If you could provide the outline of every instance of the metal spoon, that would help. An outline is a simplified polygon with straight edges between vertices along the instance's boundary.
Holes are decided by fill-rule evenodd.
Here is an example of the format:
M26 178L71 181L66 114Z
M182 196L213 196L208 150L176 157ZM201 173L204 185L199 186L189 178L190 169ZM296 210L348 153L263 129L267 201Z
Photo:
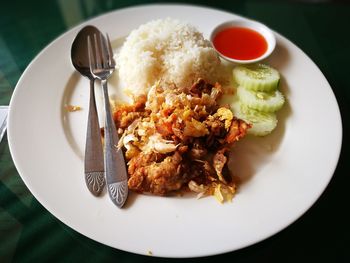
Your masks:
M95 79L90 72L87 42L87 37L95 34L99 36L100 32L95 26L87 26L80 30L72 44L71 51L71 59L72 63L78 72L79 72L90 80L90 93L89 110L86 141L84 166L85 180L88 188L93 195L98 196L102 191L105 184L104 171L104 165L103 152L100 129L96 107L94 88Z

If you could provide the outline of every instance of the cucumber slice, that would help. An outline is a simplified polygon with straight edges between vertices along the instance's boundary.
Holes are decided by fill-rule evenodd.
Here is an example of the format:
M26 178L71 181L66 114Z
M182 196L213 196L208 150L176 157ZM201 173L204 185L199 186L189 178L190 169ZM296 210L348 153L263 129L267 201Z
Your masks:
M285 101L284 97L281 92L277 90L269 92L265 92L257 91L257 92L249 90L241 86L239 86L237 90L237 95L242 104L256 110L264 112L274 112L282 108L283 105Z
M257 136L264 136L270 134L276 127L278 121L275 112L261 112L247 107L240 103L241 102L237 99L232 102L231 107L233 112L236 117L243 120L252 125L251 129L248 129L248 133Z
M233 76L236 82L240 85L248 89L255 91L260 91L269 92L277 89L280 79L280 75L278 71L267 65L258 63L257 64L253 64L242 66L236 66L233 70Z

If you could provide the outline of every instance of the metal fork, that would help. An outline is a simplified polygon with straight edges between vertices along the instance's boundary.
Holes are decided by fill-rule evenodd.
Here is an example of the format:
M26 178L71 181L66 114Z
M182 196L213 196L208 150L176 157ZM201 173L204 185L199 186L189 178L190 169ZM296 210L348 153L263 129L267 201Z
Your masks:
M105 135L105 173L108 193L114 204L121 208L124 204L127 198L128 194L127 173L123 153L117 149L118 141L119 140L114 121L111 112L107 84L107 80L113 72L115 68L115 62L113 58L113 53L108 35L104 38L102 34L97 35L93 34L93 44L92 41L92 36L88 36L88 50L91 74L96 78L100 80L103 89L105 110L106 114L104 133ZM95 50L95 56L93 52L93 45Z

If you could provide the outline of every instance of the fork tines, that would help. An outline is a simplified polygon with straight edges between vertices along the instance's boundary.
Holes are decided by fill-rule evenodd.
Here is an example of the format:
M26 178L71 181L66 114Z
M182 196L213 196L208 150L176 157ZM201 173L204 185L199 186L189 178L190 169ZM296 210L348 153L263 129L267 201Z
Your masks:
M113 58L113 53L110 41L108 34L106 34L106 38L100 33L98 37L95 33L93 36L89 36L88 36L87 40L88 44L88 53L91 71L92 71L103 68L115 68L115 62ZM92 52L94 48L95 52ZM91 39L93 37L93 42Z

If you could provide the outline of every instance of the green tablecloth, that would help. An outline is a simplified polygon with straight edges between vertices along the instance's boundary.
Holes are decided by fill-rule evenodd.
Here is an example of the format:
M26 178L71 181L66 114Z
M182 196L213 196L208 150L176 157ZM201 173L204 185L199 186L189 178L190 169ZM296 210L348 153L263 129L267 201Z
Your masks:
M265 241L241 250L213 257L194 259L194 261L212 261L251 262L263 261L291 262L325 260L333 262L343 262L350 259L346 249L350 245L349 219L348 215L349 163L345 160L349 153L347 132L349 132L350 76L350 39L349 35L350 17L350 5L337 3L315 3L256 1L233 1L225 3L204 1L190 1L194 4L206 5L226 10L258 20L266 24L292 41L314 60L329 81L337 98L342 114L344 134L342 154L333 179L321 197L311 209L296 222L281 232ZM26 187L17 172L10 155L6 137L0 144L0 262L64 261L71 262L89 261L146 262L160 259L127 253L102 245L79 234L59 221L38 203ZM6 0L0 4L0 105L8 104L16 83L24 70L37 53L55 38L72 27L87 19L105 12L123 7L149 2L145 1L82 0L28 1ZM332 129L325 118L325 129ZM323 138L328 141L333 138Z

